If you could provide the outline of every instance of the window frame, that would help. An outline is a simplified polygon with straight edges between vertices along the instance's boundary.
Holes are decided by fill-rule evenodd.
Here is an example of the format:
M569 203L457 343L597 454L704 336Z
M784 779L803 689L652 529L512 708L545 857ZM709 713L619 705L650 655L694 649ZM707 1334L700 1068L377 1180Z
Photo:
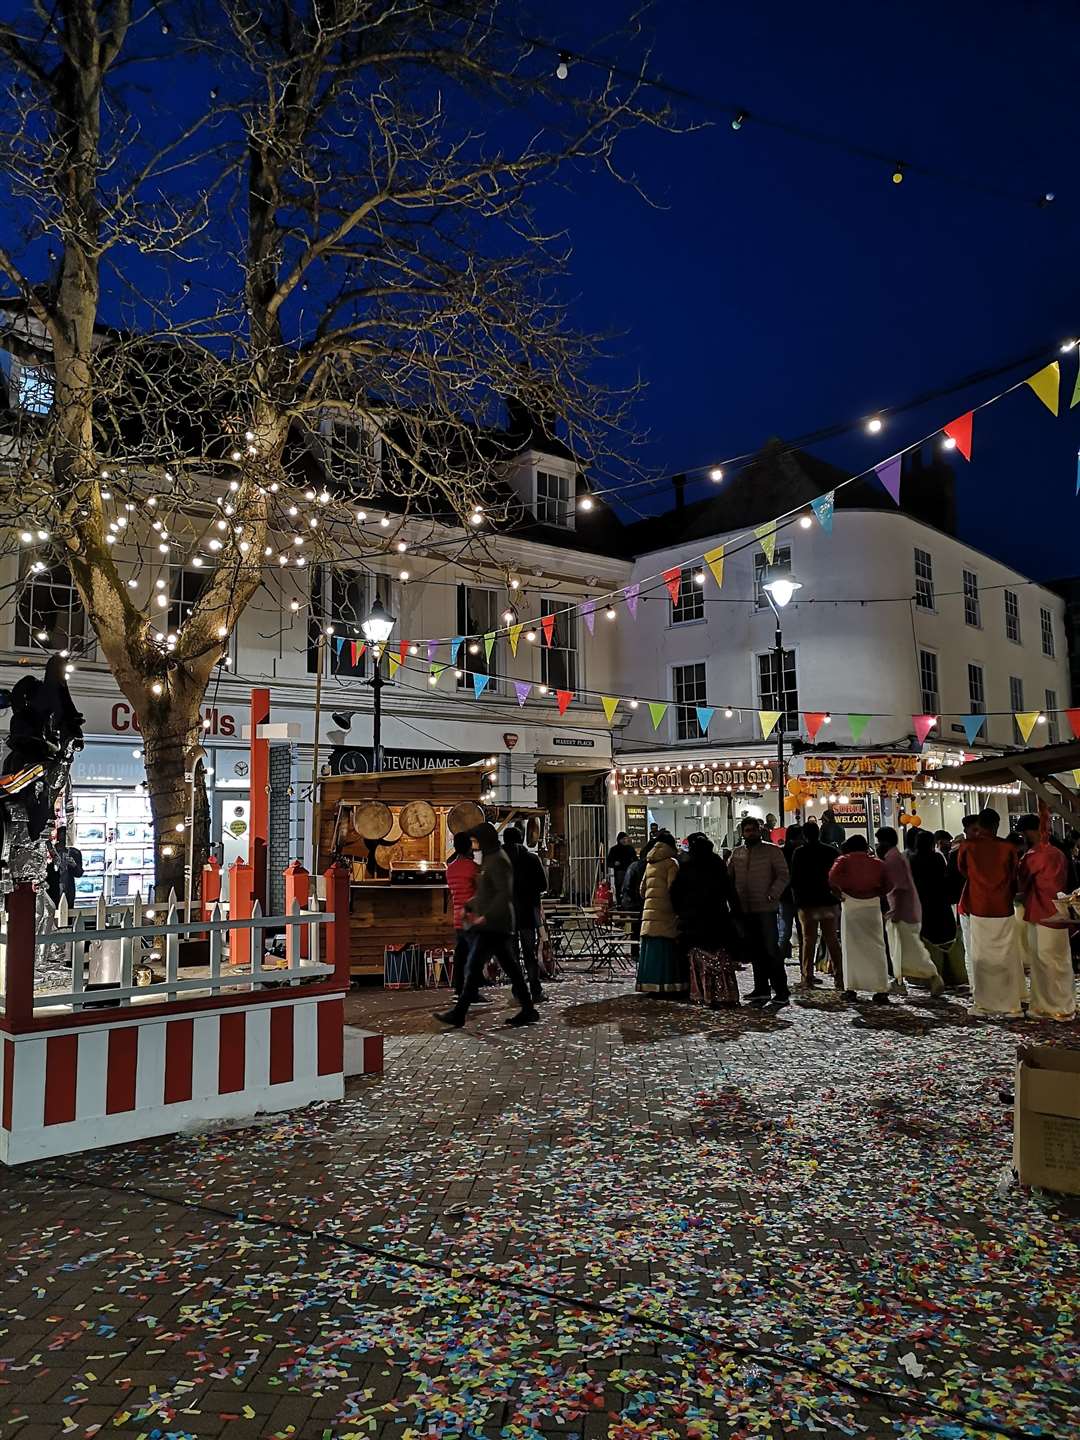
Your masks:
M704 586L697 584L694 577L698 572L698 567L691 565L680 566L680 587L678 604L669 600L668 622L670 627L682 626L703 623L706 617L705 612ZM683 608L684 599L689 594L694 604L690 607L698 613L682 616L676 614L677 609Z
M577 693L581 687L582 671L577 609L564 598L541 598L541 617L554 614L553 645L549 646L544 642L542 629L539 637L541 682L553 693L558 689L566 689ZM565 669L561 681L552 665L555 655L565 656Z
M918 651L919 669L920 699L923 714L938 716L941 712L940 691L940 673L939 656L937 651L920 646ZM931 688L927 684L927 675L932 672L933 684ZM928 703L928 697L932 697L934 703ZM926 660L930 662L929 666L925 665Z
M976 662L969 661L967 665L968 681L969 714L986 715L986 702L985 671L983 666ZM974 697L976 687L979 692L979 698ZM972 682L977 677L977 688Z
M1043 656L1047 658L1056 658L1056 642L1053 621L1053 611L1047 607L1040 606L1040 637Z
M790 667L794 682L791 691L784 683L782 696L779 692L771 692L773 699L784 699L785 704L781 706L765 703L765 693L762 687L762 661L768 659L771 677L775 680L775 646L763 651L756 651L754 655L754 686L758 699L758 708L764 710L781 708L784 734L797 734L799 727L799 700L797 646L784 646L784 672ZM782 685L785 677L780 676ZM789 703L789 697L793 700L793 704Z
M1045 698L1044 713L1046 717L1047 737L1047 744L1058 744L1060 740L1060 732L1058 720L1058 698L1056 689L1045 688Z
M69 567L61 561L36 572L32 570L33 559L25 552L21 559L18 589L12 609L11 634L12 649L24 653L43 654L45 650L66 649L75 657L88 661L97 660L97 639L73 581ZM66 605L67 628L63 635L39 621L24 619L23 606L27 606L27 614L33 617L33 592L47 585L66 589L69 596ZM81 634L75 635L71 622L75 616L81 617ZM49 641L39 641L35 637L39 629L50 630ZM20 639L20 626L25 626L26 639ZM57 605L55 613L60 614L61 607Z
M962 589L965 624L972 628L982 629L981 610L981 599L977 572L962 568Z
M754 606L755 611L768 610L772 608L763 588L765 573L774 566L794 569L792 562L792 546L788 544L778 545L774 549L774 558L771 566L761 549L754 552L754 570L753 574Z
M707 687L708 683L707 664L706 660L691 660L673 664L669 668L669 692L672 697L672 722L673 740L680 742L687 741L691 742L703 739L704 734L697 719L696 710L698 706L707 706ZM678 674L689 670L700 671L700 698L680 699L678 692Z
M1018 645L1022 645L1022 633L1018 592L1010 589L1003 589L1003 601L1006 639L1010 642ZM1015 621L1015 634L1011 633L1011 621ZM1010 601L1012 608L1010 613Z
M370 678L370 668L367 650L359 656L354 667L343 646L339 655L336 639L341 631L347 628L346 643L355 640L358 645L365 644L360 625L378 590L387 608L394 609L395 599L388 579L351 566L330 562L312 566L309 597L314 593L317 576L321 582L322 590L318 615L310 603L307 620L306 674L316 675L316 655L320 647L319 637L325 628L327 614L335 630L335 637L326 637L330 643L320 646L324 657L323 678L335 677L344 680ZM351 583L359 581L364 589L360 615L354 619L340 613L339 594L335 587L344 576ZM391 684L387 666L384 672L384 681ZM395 648L389 641L387 649Z
M533 513L537 523L571 531L576 528L575 486L575 475L565 469L547 463L542 466L538 464L533 468ZM555 508L562 511L562 517L553 519L541 512L541 478L554 480L567 491L564 499L560 497ZM550 497L544 495L545 505L550 503Z
M1009 675L1009 699L1014 739L1015 743L1024 744L1023 738L1015 718L1016 713L1025 713L1024 681L1022 676Z
M500 607L503 592L492 586L471 584L466 581L458 581L456 588L456 632L464 640L455 666L462 674L454 679L458 690L474 688L473 675L478 674L492 677L482 693L485 698L497 696L504 687L500 677L504 623L501 618ZM490 601L489 618L483 629L478 630L470 626L470 609L469 598L470 594L483 595ZM489 657L484 653L483 636L492 632L496 635ZM479 650L475 656L468 651L470 640L479 642Z
M913 560L915 585L914 603L916 608L927 613L936 613L936 591L933 570L933 557L931 552L919 546L913 546L914 556ZM920 575L920 564L925 561L926 576Z

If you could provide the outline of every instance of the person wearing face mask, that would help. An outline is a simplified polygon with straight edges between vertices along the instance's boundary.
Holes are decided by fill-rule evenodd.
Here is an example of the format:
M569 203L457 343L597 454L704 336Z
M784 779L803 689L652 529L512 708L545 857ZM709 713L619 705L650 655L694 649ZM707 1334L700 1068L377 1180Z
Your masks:
M877 854L883 865L887 906L886 929L894 978L898 981L912 979L927 984L933 997L940 996L944 990L944 982L921 938L922 908L908 859L899 848L897 831L891 827L882 827L876 832Z
M762 1006L770 1002L784 1006L790 1001L788 981L780 949L777 916L780 900L789 883L789 873L782 849L762 839L761 822L754 817L746 817L739 826L742 842L732 853L729 868L743 917L745 933L745 949L751 960L755 985L748 999L751 1004Z

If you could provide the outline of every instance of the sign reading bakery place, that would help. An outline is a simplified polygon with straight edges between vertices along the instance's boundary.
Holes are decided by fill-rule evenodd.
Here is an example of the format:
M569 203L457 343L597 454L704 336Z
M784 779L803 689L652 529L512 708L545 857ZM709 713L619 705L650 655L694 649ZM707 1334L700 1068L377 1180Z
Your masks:
M384 748L382 752L382 772L418 771L436 769L446 769L471 765L485 758L481 753L390 749ZM373 750L369 747L333 747L330 752L328 761L322 771L326 775L370 774L373 764Z
M722 764L672 765L670 769L663 767L624 771L619 777L619 788L623 793L662 794L690 791L755 793L776 787L776 766L772 764L730 762Z

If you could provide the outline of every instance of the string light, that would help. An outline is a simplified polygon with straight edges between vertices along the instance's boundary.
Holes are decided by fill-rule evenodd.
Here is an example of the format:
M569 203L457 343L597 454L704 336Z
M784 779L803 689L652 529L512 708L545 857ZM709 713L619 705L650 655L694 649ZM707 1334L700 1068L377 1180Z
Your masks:
M732 130L738 132L749 117L748 113L740 109L732 118L730 124Z
M722 467L714 466L709 471L709 479L714 483L720 483L724 477L724 471Z
M560 80L566 80L568 77L570 64L572 57L569 52L563 51L559 51L557 62L555 69L555 75Z
M942 442L943 448L947 450L955 450L957 446L957 442L955 438L951 436L945 436Z
M891 177L894 185L900 185L904 178L904 167L902 162L897 162Z
M605 611L605 618L610 621L614 621L616 618L616 611L613 605L609 605Z
M697 571L694 575L694 583L699 586L704 586L705 582L705 576L703 571Z
M808 515L802 515L799 520L800 527L804 529L809 529L812 524L812 518Z
M883 428L883 422L880 418L875 416L868 420L866 424L866 429L869 434L878 434Z
M592 497L588 495L584 495L579 501L579 508L584 511L591 511L594 507L594 501Z

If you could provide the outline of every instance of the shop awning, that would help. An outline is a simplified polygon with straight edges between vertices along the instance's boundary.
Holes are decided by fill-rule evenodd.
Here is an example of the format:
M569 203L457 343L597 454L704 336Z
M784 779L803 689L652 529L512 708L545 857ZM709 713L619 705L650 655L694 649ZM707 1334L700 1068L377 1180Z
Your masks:
M1076 824L1080 824L1080 796L1058 777L1080 768L1080 740L1066 743L1037 747L970 761L931 773L928 778L948 781L950 785L968 785L975 790L991 786L1018 782L1041 798L1050 809Z

